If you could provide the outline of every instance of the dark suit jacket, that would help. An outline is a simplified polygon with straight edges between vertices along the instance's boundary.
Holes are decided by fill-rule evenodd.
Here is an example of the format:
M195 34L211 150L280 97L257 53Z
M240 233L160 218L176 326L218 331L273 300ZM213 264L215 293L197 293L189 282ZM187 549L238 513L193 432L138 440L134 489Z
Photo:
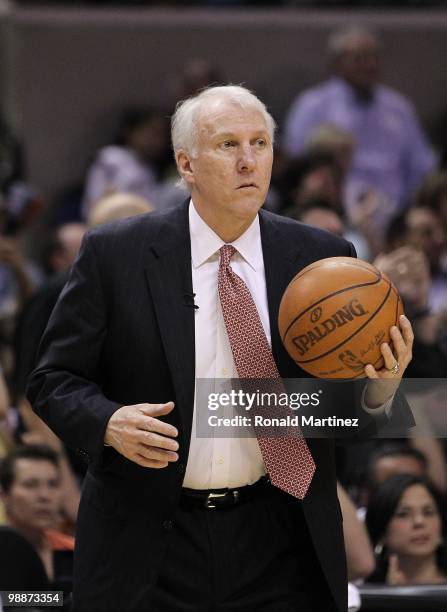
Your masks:
M188 297L192 292L191 260L187 204L166 213L146 215L95 229L88 234L69 280L53 313L42 343L40 361L30 380L28 395L36 411L67 444L78 450L89 462L79 513L75 557L75 611L107 611L114 609L137 612L150 610L150 589L156 579L174 513L179 500L188 454L193 411L195 364L194 310ZM277 318L281 297L290 280L303 268L315 260L331 256L353 256L353 248L345 240L261 210L260 221L274 358L283 378L303 375L285 351L278 335ZM340 611L346 610L346 579L340 507L337 500L333 441L313 438L308 443L316 464L316 473L303 503L304 514L323 570ZM180 459L161 471L142 468L102 444L109 417L122 405L165 402L175 400L175 410L165 419L179 429Z

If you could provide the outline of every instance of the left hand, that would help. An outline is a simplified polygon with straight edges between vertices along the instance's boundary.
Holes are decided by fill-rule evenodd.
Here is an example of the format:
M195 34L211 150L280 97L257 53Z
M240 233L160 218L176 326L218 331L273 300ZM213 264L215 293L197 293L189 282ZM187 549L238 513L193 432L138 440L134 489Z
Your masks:
M405 315L401 315L399 319L399 327L393 326L390 330L393 350L389 343L383 343L380 348L384 361L384 368L376 370L372 364L366 365L364 370L367 377L373 380L377 379L390 381L387 385L374 385L369 387L367 391L367 404L372 406L378 406L383 404L394 394L398 387L402 378L403 374L412 358L412 351L414 335L410 321Z

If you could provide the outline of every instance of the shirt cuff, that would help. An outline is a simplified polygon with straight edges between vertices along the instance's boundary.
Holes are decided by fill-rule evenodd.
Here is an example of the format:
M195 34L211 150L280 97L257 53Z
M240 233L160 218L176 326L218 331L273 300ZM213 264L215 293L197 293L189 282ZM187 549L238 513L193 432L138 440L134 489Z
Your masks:
M369 408L366 403L365 399L365 395L367 386L365 386L362 392L361 399L361 405L363 410L367 413L373 416L380 416L384 414L390 419L392 407L395 395L394 393L391 398L383 404L375 408Z

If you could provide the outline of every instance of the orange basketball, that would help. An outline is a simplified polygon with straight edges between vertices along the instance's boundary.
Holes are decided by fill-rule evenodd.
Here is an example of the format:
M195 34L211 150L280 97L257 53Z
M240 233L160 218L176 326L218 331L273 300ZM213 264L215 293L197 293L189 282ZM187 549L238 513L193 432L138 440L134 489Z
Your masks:
M364 377L364 366L370 363L378 370L384 367L380 347L383 342L390 342L390 328L397 323L399 315L403 313L402 302L392 282L374 266L362 260L346 257L333 257L320 260L306 267L290 282L282 298L279 311L279 329L281 338L288 353L299 366L314 376L322 378L338 378L349 379Z

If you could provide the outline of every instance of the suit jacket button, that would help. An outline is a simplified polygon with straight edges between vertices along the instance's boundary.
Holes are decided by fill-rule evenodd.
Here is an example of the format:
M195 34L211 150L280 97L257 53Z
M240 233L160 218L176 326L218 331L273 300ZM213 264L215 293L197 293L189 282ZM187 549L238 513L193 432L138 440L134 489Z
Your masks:
M168 531L172 530L173 526L173 522L170 520L165 520L163 523L163 528L167 531Z
M180 474L184 474L185 472L185 465L182 463L181 462L178 466L178 471Z

